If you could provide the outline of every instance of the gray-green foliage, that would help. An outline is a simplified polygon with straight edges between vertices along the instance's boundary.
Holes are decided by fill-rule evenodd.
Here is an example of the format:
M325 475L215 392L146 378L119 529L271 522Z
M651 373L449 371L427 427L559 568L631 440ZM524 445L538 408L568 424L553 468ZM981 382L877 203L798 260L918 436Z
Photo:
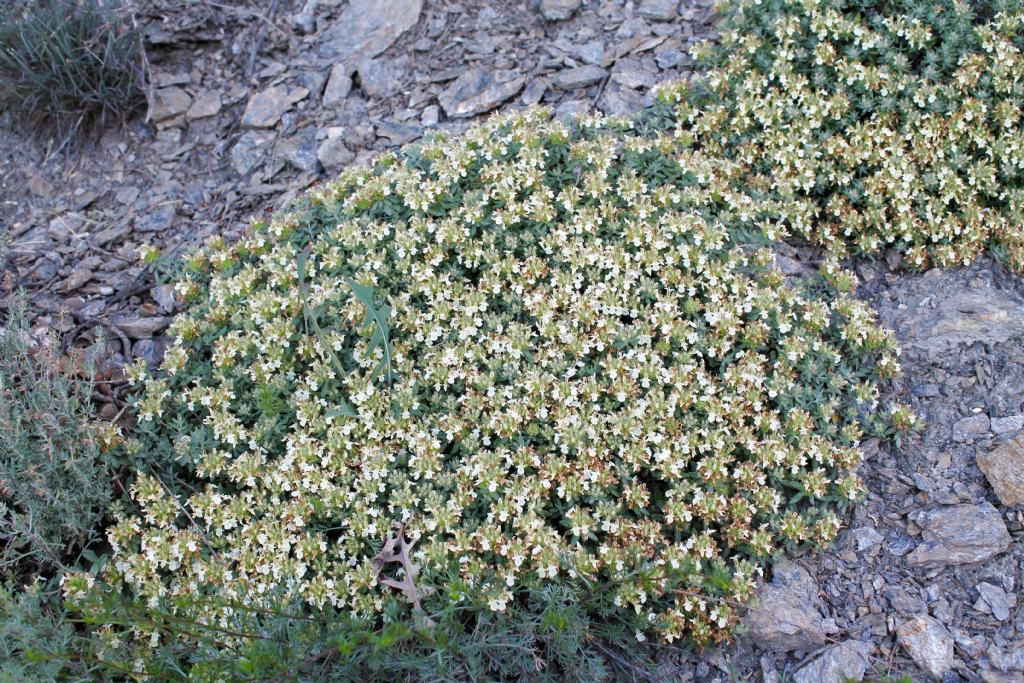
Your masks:
M105 0L30 0L26 2L0 2L0 108L15 113L11 123L57 131L65 140L98 124L122 120L145 103L143 86L145 73L141 34L122 3Z
M22 304L15 302L0 333L0 571L4 574L30 569L62 566L70 550L82 549L95 531L111 497L110 484L93 431L88 425L90 382L74 376L66 360L60 362L45 344L32 348Z

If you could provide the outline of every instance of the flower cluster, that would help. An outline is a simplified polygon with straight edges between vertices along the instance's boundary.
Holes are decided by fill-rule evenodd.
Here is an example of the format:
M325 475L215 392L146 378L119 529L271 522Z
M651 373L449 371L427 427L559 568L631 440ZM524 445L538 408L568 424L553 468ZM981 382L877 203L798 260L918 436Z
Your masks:
M665 99L677 102L678 135L709 153L728 156L743 165L742 183L773 193L781 202L780 219L795 232L839 254L897 249L913 268L966 264L988 246L1018 270L1024 269L1024 12L1018 2L982 2L993 16L986 20L975 13L977 4L956 0L868 0L851 9L844 0L739 0L722 6L725 17L721 43L703 45L697 53L710 67L698 96L685 84L668 85L663 92Z
M137 509L120 513L108 536L114 553L104 578L154 602L201 595L219 598L198 618L227 623L227 605L283 592L314 610L334 609L372 618L400 591L426 613L453 601L484 610L514 610L522 590L555 583L592 588L599 609L626 621L639 638L714 640L727 634L767 558L787 547L830 542L840 526L835 510L863 492L855 472L879 381L898 371L894 341L850 293L856 277L831 262L814 288L788 284L773 264L772 250L736 236L759 235L772 206L733 189L737 165L678 147L672 138L642 139L623 122L593 118L567 126L533 110L491 120L459 137L442 136L313 190L303 208L255 225L244 244L212 246L179 287L194 304L171 328L175 341L159 374L136 366L132 377L143 384L135 451L161 456L163 477L142 473L131 488ZM397 542L415 544L404 572L385 564Z

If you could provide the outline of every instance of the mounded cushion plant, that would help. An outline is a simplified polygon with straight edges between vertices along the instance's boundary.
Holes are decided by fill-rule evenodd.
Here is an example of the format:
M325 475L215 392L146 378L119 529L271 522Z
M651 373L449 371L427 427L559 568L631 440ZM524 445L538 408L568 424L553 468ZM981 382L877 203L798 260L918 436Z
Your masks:
M698 52L707 69L696 91L683 83L664 88L664 99L677 102L677 135L710 155L732 159L742 166L737 177L743 188L757 188L780 201L780 221L792 231L840 255L896 249L913 269L970 263L981 250L989 247L1019 272L1024 268L1024 13L1017 0L737 0L724 3L721 42L705 44Z
M315 189L297 210L253 225L252 236L236 246L217 242L189 262L189 276L177 286L193 305L172 326L174 341L159 373L136 365L132 376L142 383L134 450L140 463L132 500L108 531L114 554L101 576L108 586L229 633L237 613L269 599L300 604L307 614L342 614L376 624L415 622L428 629L446 609L499 618L530 607L525 596L547 587L571 589L590 618L618 624L633 637L706 643L726 637L765 562L784 548L830 542L840 525L836 510L859 497L859 439L911 421L903 407L874 418L879 382L899 371L893 339L849 293L854 277L830 262L818 282L789 285L774 267L765 220L778 211L772 202L733 190L737 165L681 148L671 136L647 140L616 120L587 119L569 127L535 110L497 118L458 137L437 136ZM93 580L81 574L65 581L70 597L84 598ZM158 641L166 630L136 626L135 636Z

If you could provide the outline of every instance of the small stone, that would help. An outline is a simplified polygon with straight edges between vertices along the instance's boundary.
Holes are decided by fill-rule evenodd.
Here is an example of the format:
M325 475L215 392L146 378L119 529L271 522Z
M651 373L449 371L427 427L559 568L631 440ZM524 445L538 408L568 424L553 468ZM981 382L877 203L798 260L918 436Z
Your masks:
M631 117L643 108L643 96L636 91L624 87L618 83L610 83L605 89L598 104L599 108L605 113L614 116Z
M1001 587L985 582L981 582L976 587L980 595L979 602L983 602L989 609L990 613L999 621L1004 621L1009 618L1010 609L1016 605L1016 599L1014 595L1012 599ZM974 607L978 608L977 603Z
M317 141L314 133L311 131L304 134L300 134L280 142L277 147L277 152L296 168L307 173L316 173L318 169Z
M329 138L321 142L317 149L317 157L320 162L327 171L335 171L352 162L355 158L355 153L347 147L343 138L339 137Z
M492 71L481 67L475 67L466 71L455 80L438 98L439 103L449 118L464 118L489 111L515 95L520 91L525 81L517 72L505 70Z
M880 545L884 539L880 533L872 527L860 527L850 532L855 542L857 551L862 553L870 550Z
M869 646L858 641L848 641L824 649L812 662L801 667L792 678L797 683L844 683L863 680L868 664L865 652Z
M994 433L999 435L1024 431L1024 415L1016 415L1003 418L991 418L991 428Z
M79 268L74 271L63 281L57 287L58 291L65 293L73 292L81 287L88 282L94 277L94 273L91 269L85 268Z
M590 102L585 100L565 100L557 105L555 109L554 116L556 120L564 122L569 122L578 117L587 114L591 108Z
M402 82L398 74L389 62L382 59L367 60L360 64L357 70L361 89L366 96L375 99L385 99L399 93L402 87Z
M1020 436L1002 444L989 453L977 452L976 459L978 466L985 475L1001 503L1007 506L1011 506L1024 504L1024 436Z
M680 49L673 47L666 47L656 51L654 54L656 62L659 68L664 70L687 66L692 66L693 60L687 53Z
M178 304L178 297L176 293L174 285L168 284L155 286L150 291L150 295L157 304L163 313L169 314L174 312Z
M220 112L222 106L221 91L204 91L195 98L187 113L187 117L192 120L206 118L214 116Z
M232 165L239 174L244 176L249 174L262 159L267 145L273 140L274 136L272 132L252 130L242 135L231 151L231 157Z
M998 510L986 501L981 505L965 504L937 508L919 513L914 521L921 529L924 540L906 559L910 565L957 565L983 561L1006 550L1012 540Z
M616 63L611 75L611 79L625 88L631 89L646 88L651 87L656 81L655 75L646 69L640 61L636 60L624 59Z
M812 648L826 643L829 635L839 632L833 620L823 618L819 610L818 587L805 569L791 560L783 559L774 565L772 583L762 585L752 606L743 620L751 640L757 645L771 651L788 651Z
M353 86L352 75L352 69L344 64L335 64L331 70L322 99L323 105L328 107L337 105L345 99L349 94Z
M306 88L277 85L269 88L250 98L241 120L242 126L250 128L269 128L275 126L283 115L295 104L308 96L309 92Z
M186 113L192 104L192 99L181 87L169 87L156 90L150 115L151 119L156 123L161 123Z
M393 44L400 35L417 24L423 5L423 0L350 0L342 13L322 34L317 41L321 57L344 62L354 63L377 56Z
M131 318L123 318L113 321L115 326L131 339L146 339L150 338L155 334L167 328L172 321L172 317L133 317Z
M608 75L607 71L595 65L584 65L582 66L565 69L554 74L552 81L555 86L564 90L571 90L586 87L599 82Z
M169 228L173 223L176 217L176 207L172 204L166 204L151 212L136 219L134 226L135 230L142 232L160 232Z
M377 134L382 137L386 138L394 145L402 145L412 141L422 136L423 130L421 126L414 124L409 124L390 121L382 121L377 127Z
M436 105L429 105L422 110L420 120L421 125L426 128L432 128L437 126L439 122L440 108Z
M1000 671L1005 672L1020 672L1024 671L1024 640L1019 640L1015 643L1011 643L1006 649L996 647L993 645L988 648L988 657L993 666ZM1020 681L1020 678L1016 678L1015 681Z
M936 680L941 681L947 671L951 670L953 663L953 638L943 625L928 615L921 615L903 623L896 629L897 640L921 669L927 672Z
M528 83L521 96L522 102L529 106L535 105L539 103L547 89L547 84L544 79L538 78L532 80Z
M979 414L964 418L956 422L953 427L953 439L959 441L968 441L974 437L989 433L990 422L989 417L983 413Z
M132 350L132 356L136 359L141 359L151 368L156 368L160 366L164 357L169 341L166 337L155 339L141 339L134 344Z
M585 64L595 65L599 65L603 62L605 51L605 46L603 42L599 40L592 40L574 47L573 56Z
M644 17L657 21L670 21L676 18L678 14L679 0L643 0L640 5L639 10L639 14Z
M568 19L574 13L578 10L581 5L581 0L541 0L541 13L545 20L552 21L560 21Z

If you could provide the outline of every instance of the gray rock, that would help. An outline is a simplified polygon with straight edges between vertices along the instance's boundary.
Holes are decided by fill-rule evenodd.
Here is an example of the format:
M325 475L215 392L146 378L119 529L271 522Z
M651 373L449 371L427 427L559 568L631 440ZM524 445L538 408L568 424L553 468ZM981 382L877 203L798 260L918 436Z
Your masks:
M951 669L953 664L953 638L943 625L930 616L920 615L901 624L896 631L898 641L918 666L937 680L942 680L945 673Z
M605 50L605 46L603 42L599 40L593 40L576 46L573 51L572 55L585 64L596 65L601 65L604 59Z
M439 103L449 118L463 118L489 111L520 92L525 80L518 72L506 70L489 70L482 67L474 67L461 74L438 98Z
M641 61L633 59L622 59L617 62L612 71L610 79L628 89L648 88L655 84L657 80L655 74L647 70Z
M979 505L965 504L942 507L920 512L912 518L921 529L923 540L907 558L907 562L912 565L933 565L937 566L965 564L983 561L1006 550L1012 540L998 510L986 501Z
M368 97L375 99L385 99L399 93L402 87L402 81L397 71L388 61L381 59L375 59L361 62L357 69L361 90Z
M216 90L201 92L193 101L187 112L188 119L193 120L211 117L219 113L222 107L221 92Z
M347 97L351 90L353 85L352 78L352 69L345 64L338 63L334 65L331 70L322 99L323 105L328 107L337 105Z
M317 144L313 130L308 132L296 135L280 142L277 147L277 152L293 166L302 171L309 173L314 173L318 171Z
M521 95L521 99L523 103L529 106L535 105L539 103L547 89L547 84L545 80L541 78L536 78L529 82Z
M292 25L299 33L309 34L314 32L316 24L316 10L320 0L306 0L301 10L292 17Z
M242 135L231 151L231 160L233 168L241 175L248 175L263 158L267 146L274 138L274 134L268 131L251 130Z
M242 125L249 128L269 128L275 126L284 114L296 103L307 97L309 93L308 89L301 87L291 87L283 85L278 85L269 88L250 98L241 120Z
M991 418L991 429L995 434L999 435L1024 431L1024 415L1016 415L1003 418Z
M744 619L747 632L754 643L765 649L775 651L788 651L812 648L826 643L829 635L836 633L838 629L833 621L822 617L819 607L818 587L805 569L791 560L783 559L774 565L772 583L762 585L753 604Z
M186 113L192 104L192 98L181 87L168 87L155 90L150 117L156 123L162 123Z
M437 126L439 122L440 110L437 105L429 105L422 110L420 120L421 125L426 128L432 128Z
M990 422L989 417L982 413L958 420L953 427L953 439L959 441L967 441L977 436L984 435L989 432Z
M559 21L567 19L581 7L581 0L541 0L540 6L542 15L546 20L553 21Z
M70 293L81 287L94 278L94 271L88 268L77 268L66 278L57 285L57 290L64 293Z
M865 652L870 646L858 641L848 641L824 649L812 662L801 667L792 678L797 683L845 683L849 681L861 681L866 673L868 662Z
M654 54L656 62L659 68L664 69L671 69L686 66L693 66L693 59L684 50L674 47L664 47L656 51Z
M176 206L173 204L166 204L153 211L143 215L136 219L134 226L135 230L141 232L160 232L170 228L173 224L176 217Z
M355 158L355 153L347 147L343 138L340 136L326 139L319 144L317 151L317 155L318 159L325 169L329 171L335 171L352 162Z
M144 360L150 368L157 368L162 362L167 348L169 344L169 339L165 337L154 339L145 338L135 342L132 349L132 358Z
M379 55L392 45L402 33L416 25L423 7L423 0L351 0L340 16L319 38L319 53L322 58L351 63L356 63Z
M377 127L377 134L382 137L386 138L394 145L402 145L412 141L422 136L423 130L421 126L414 124L402 123L391 121L382 121Z
M585 87L599 82L608 75L607 71L595 65L585 65L577 67L564 69L554 74L552 81L555 86L564 90L571 90Z
M977 452L976 459L978 466L985 475L1001 503L1007 506L1020 505L1024 504L1024 436L1020 436L1002 444L989 453Z
M159 332L167 328L173 320L171 317L123 317L112 321L115 326L131 339L148 339Z
M162 313L169 314L174 312L178 304L178 297L175 291L174 285L167 284L154 286L150 291L150 295L157 304Z
M1010 609L1016 605L1016 597L1008 595L1001 587L985 582L981 582L976 587L980 595L979 599L975 604L975 608L980 611L992 614L999 622L1009 619Z
M643 108L643 97L640 93L624 87L618 83L610 83L606 87L598 103L599 109L608 115L627 117L634 115Z
M921 305L913 314L899 320L899 330L906 338L908 344L926 351L930 356L935 357L960 346L981 342L987 344L999 343L1024 334L1024 305L1014 300L1005 292L994 289L962 291L938 301L935 308Z
M990 646L987 653L990 661L995 668L1003 672L1020 672L1024 671L1024 639L1008 645L1005 649L994 646Z
M639 14L644 17L657 21L670 21L674 19L678 16L679 0L644 0L640 3Z
M565 100L557 105L555 109L554 116L557 120L564 122L569 122L582 115L589 113L591 109L591 105L589 101L583 100Z
M870 550L880 545L884 539L882 535L877 530L872 527L865 526L853 529L850 533L854 540L857 551L862 553Z

